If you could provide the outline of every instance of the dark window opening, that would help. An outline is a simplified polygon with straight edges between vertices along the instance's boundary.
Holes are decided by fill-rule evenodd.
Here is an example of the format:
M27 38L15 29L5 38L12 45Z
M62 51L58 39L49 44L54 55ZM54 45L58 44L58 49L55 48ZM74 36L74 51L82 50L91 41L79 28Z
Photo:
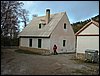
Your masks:
M39 24L39 29L41 29L41 24Z
M64 23L64 29L66 29L66 23Z
M41 39L38 39L38 48L41 48Z
M29 46L32 47L32 39L29 39Z
M63 47L65 47L66 40L63 40Z

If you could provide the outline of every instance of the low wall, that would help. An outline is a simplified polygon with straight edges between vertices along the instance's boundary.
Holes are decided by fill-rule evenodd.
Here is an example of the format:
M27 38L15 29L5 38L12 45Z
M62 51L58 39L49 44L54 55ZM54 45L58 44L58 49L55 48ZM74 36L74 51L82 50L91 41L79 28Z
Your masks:
M20 45L19 49L25 50L29 51L28 50L36 54L45 55L50 55L51 54L50 51L51 50L37 48L25 47L21 47Z

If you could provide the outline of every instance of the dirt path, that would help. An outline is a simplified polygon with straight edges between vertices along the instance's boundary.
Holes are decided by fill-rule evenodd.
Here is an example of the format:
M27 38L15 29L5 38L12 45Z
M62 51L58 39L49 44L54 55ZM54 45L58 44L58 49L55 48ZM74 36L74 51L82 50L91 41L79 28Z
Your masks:
M52 55L48 56L34 55L19 53L13 51L16 49L0 49L2 50L1 59L1 74L3 75L7 74L5 75L88 75L86 74L91 75L96 75L98 74L97 71L99 67L99 65L97 64L86 63L82 62L78 62L75 60L72 59L74 58L75 54L64 54Z

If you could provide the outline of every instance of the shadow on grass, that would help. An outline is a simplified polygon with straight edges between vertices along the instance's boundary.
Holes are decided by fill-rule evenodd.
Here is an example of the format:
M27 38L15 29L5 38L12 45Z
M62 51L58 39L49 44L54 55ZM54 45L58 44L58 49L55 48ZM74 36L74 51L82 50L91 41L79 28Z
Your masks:
M84 63L89 64L99 64L97 62L93 62L80 59L75 58L71 58L70 60L74 60L76 63L80 64Z
M78 75L78 74L83 75L88 75L88 72L85 70L76 69L73 71L71 72L74 73Z
M37 55L42 55L40 53L34 52L27 50L18 49L14 51L18 53L30 54Z

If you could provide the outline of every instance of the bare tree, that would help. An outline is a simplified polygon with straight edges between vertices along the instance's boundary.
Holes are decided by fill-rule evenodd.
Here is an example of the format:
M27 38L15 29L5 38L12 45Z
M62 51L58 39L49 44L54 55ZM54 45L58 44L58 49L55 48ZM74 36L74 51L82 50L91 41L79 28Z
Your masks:
M28 20L29 21L28 15L29 17L28 13L30 13L24 9L22 9L20 10L21 14L20 12L21 22L25 23L24 24L24 27L28 26L27 25Z
M20 11L21 7L21 6L24 4L17 1L1 1L1 23L2 35L4 36L8 36L8 35L12 37L12 34L14 34L14 31L18 30L18 23L19 23L18 19L18 15Z
M7 38L8 39L10 39L8 41L14 39L15 37L16 39L19 31L19 23L23 21L24 21L24 23L25 23L25 25L26 27L27 22L26 23L25 21L28 21L26 20L28 19L28 15L26 15L26 10L24 9L25 10L22 9L23 3L18 1L1 1L1 31L2 41L4 38L4 42L6 42L6 43L3 44L6 44L7 43Z
M24 9L22 9L22 7L23 3L16 1L1 1L1 27L2 33L4 36L8 36L9 35L15 37L11 34L16 34L14 33L20 31L18 30L19 28L19 24L20 22L24 23L24 27L28 26L27 25L28 20L29 22L28 15L29 12Z

